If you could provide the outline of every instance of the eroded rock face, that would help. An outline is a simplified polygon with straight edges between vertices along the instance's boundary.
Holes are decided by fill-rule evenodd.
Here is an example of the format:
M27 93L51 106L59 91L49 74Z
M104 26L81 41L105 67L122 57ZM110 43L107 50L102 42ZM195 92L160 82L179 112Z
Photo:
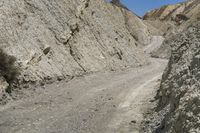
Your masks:
M180 24L188 20L194 15L191 14L195 12L195 8L197 8L199 3L200 3L198 0L188 0L188 1L181 3L180 3L173 5L167 5L155 10L151 11L144 15L143 19L148 20L155 20L168 21L172 21L176 23L176 24Z
M200 11L200 1L198 0L188 0L188 1L174 5L170 5L162 7L158 9L152 11L146 14L143 19L149 23L159 27L167 27L165 28L161 28L163 29L159 30L163 32L166 39L163 44L159 49L152 52L152 56L155 57L165 58L169 58L171 51L170 44L172 44L173 37L178 33L181 33L194 23L197 23L195 22L199 21ZM156 25L155 24L155 23L154 22L158 23Z
M128 11L119 7L113 5L102 0L24 0L0 0L0 45L8 54L16 57L22 71L20 79L24 82L33 82L48 80L59 77L60 78L65 78L91 72L122 69L128 67L136 67L148 63L144 54L136 45L142 42L135 39L138 38L138 33L135 38L129 28L132 26L124 15L126 15L138 23L142 23L143 22ZM149 34L144 27L144 36L148 38ZM142 24L140 26L146 26Z
M159 34L159 31L156 31L153 26L150 26L144 23L142 19L141 19L137 16L131 12L126 10L122 10L123 15L125 20L125 24L132 37L136 40L136 45L145 46L150 44L151 42L152 37L153 33L149 32L154 30L155 34Z
M184 34L180 34L175 37L172 45L172 54L167 68L163 76L161 87L158 93L159 101L158 109L160 110L164 109L168 105L170 105L170 112L166 115L161 127L157 132L162 133L196 133L200 132L200 121L199 123L200 117L200 33L200 25L198 23L188 29Z

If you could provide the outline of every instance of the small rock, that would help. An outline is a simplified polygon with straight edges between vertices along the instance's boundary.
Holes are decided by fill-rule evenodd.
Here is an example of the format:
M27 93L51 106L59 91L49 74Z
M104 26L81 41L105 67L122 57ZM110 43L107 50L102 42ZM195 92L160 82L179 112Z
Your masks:
M65 78L62 76L61 76L57 77L58 82L59 81L61 81Z
M134 119L133 121L132 119L131 124L133 124L137 123Z
M44 54L46 55L50 52L51 48L49 45L48 47L46 47L43 51Z
M109 101L114 99L111 97L107 99L109 100Z

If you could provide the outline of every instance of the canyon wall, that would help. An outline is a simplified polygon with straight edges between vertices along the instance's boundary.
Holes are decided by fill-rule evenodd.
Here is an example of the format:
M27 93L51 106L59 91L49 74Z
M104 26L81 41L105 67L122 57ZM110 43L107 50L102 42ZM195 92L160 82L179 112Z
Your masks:
M173 38L173 42L171 45L172 50L169 63L162 78L161 86L157 96L159 100L159 103L157 109L160 111L165 110L169 106L169 111L165 114L165 118L162 123L161 127L156 131L159 133L196 133L200 132L200 121L199 123L200 117L200 89L199 91L200 85L200 73L199 75L200 67L200 28L199 21L192 26L188 28L185 32L177 35Z
M142 20L131 12L123 8L114 5L103 0L36 0L0 0L0 47L9 55L16 57L17 61L16 63L21 70L21 74L19 78L20 83L32 83L48 81L54 79L59 79L59 80L98 71L106 71L123 69L129 67L136 67L147 64L149 63L145 55L138 45L145 45L150 39L150 34L145 24L143 24Z

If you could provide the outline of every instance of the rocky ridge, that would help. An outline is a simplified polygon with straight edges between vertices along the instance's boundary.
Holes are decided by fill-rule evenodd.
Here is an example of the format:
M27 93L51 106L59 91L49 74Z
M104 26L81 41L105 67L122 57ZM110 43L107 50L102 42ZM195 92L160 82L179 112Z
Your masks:
M180 3L173 5L167 5L149 12L144 15L143 19L148 20L156 20L167 21L171 21L177 25L179 25L192 18L195 16L196 16L197 10L199 7L200 1L196 0L188 0L188 1Z

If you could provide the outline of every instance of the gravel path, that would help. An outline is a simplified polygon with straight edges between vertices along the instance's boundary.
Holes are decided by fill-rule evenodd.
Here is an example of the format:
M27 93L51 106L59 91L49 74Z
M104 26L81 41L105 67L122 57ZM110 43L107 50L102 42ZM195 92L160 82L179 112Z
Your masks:
M64 82L64 81L45 86L45 89L38 89L39 91L32 97L22 99L18 101L11 102L5 106L0 107L0 133L127 133L131 132L136 133L140 131L140 124L143 119L143 114L151 105L149 101L156 93L155 87L166 65L166 60L152 59L152 63L151 65L135 69L130 69L125 71L108 73L101 73L89 75L82 77L76 78L69 82Z

